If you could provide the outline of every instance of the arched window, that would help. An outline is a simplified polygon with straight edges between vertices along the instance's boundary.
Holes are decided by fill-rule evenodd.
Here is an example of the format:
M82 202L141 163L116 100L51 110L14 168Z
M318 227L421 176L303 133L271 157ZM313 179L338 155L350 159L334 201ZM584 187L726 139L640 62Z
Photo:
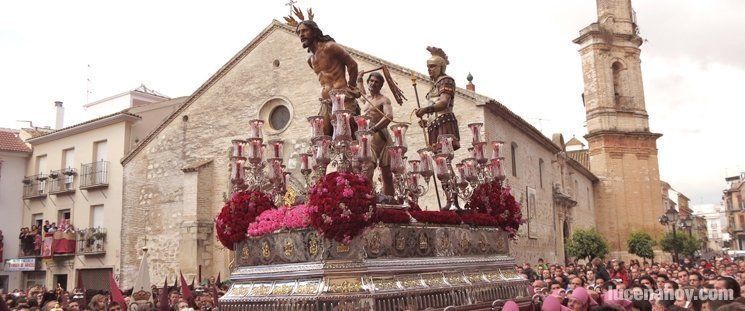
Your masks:
M511 157L512 171L512 175L515 177L517 177L517 155L516 157L517 149L518 145L514 142L512 142L511 145Z
M625 95L623 74L624 66L620 61L616 61L611 65L612 72L614 103L617 104L621 104L622 98Z
M539 159L539 182L540 188L543 188L543 169L544 163L543 159Z

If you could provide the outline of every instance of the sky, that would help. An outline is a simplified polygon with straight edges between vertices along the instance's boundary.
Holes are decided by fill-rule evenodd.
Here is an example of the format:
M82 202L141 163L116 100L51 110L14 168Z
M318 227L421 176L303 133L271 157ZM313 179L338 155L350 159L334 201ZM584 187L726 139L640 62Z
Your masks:
M243 1L72 1L12 1L4 4L0 16L0 127L17 128L29 125L17 120L31 120L35 126L54 125L54 100L66 103L66 126L83 121L82 104L145 85L171 97L189 95L272 21L288 14L287 0ZM312 7L322 29L343 44L417 71L426 72L427 45L442 47L452 60L447 72L463 87L469 72L473 74L477 92L496 99L540 129L545 134L562 133L566 139L586 134L584 109L581 100L583 86L581 66L577 46L571 42L584 27L597 20L594 0L480 1L385 1L300 0L297 4L303 8ZM661 178L691 199L693 205L719 203L726 177L745 170L745 145L738 134L745 111L741 90L745 76L745 1L737 0L637 0L633 3L644 44L641 53L645 97L652 131L664 134L658 141Z

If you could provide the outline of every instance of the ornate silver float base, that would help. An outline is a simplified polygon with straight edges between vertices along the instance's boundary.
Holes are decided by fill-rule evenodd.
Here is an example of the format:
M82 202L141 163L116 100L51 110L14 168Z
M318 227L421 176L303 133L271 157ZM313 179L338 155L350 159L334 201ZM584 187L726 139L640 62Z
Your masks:
M380 225L370 229L362 236L354 239L347 245L319 238L312 229L271 234L260 238L252 238L236 246L238 268L230 275L234 284L220 300L220 309L232 311L282 310L440 310L455 306L460 310L499 310L504 300L513 299L526 309L530 306L527 281L515 275L514 260L508 256L508 236L503 232L487 228L414 225Z

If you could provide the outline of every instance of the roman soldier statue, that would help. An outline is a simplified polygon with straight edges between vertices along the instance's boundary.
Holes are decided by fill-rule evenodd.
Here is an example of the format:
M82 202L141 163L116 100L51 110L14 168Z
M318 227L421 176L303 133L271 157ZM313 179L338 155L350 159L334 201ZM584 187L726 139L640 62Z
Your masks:
M457 120L453 112L455 89L455 84L454 79L446 74L446 68L449 63L447 55L442 49L435 47L428 47L427 49L432 55L427 62L428 73L433 83L432 89L425 96L430 105L416 110L417 117L434 114L434 119L426 125L427 131L428 143L435 152L440 151L437 142L440 135L450 134L454 136L453 149L458 150L460 146L459 139L460 139Z

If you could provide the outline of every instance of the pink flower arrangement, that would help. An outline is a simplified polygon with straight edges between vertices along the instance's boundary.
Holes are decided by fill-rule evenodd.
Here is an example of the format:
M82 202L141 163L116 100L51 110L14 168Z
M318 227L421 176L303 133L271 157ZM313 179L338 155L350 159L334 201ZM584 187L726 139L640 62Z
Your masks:
M283 228L285 217L288 210L286 207L282 206L275 209L270 209L263 212L257 217L255 221L248 226L248 236L261 236L266 234L271 233Z
M297 229L306 228L310 226L311 222L311 215L316 212L317 208L309 205L301 204L289 209L285 215L284 222L284 227L287 229Z

